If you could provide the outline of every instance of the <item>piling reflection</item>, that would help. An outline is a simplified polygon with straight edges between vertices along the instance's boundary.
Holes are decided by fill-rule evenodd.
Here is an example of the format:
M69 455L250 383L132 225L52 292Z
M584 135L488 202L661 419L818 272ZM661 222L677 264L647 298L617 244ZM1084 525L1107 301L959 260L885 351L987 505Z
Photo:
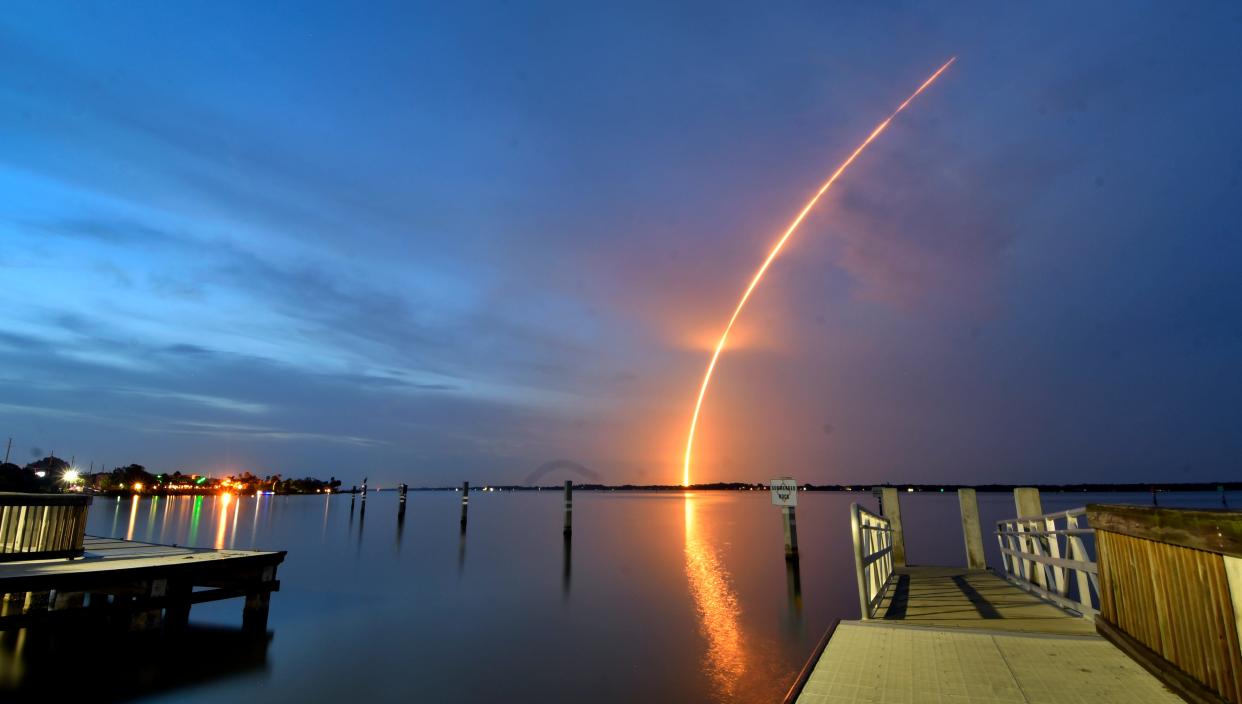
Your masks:
M684 502L685 520L685 568L690 590L700 622L700 629L707 640L708 647L703 666L713 682L721 699L731 699L737 690L739 680L747 669L747 656L739 625L740 606L730 583L730 578L715 547L696 520L696 496L686 493Z
M791 610L796 614L800 614L802 610L802 591L800 577L800 569L799 560L796 558L786 560L786 572L788 599Z
M0 701L66 701L78 697L94 702L120 702L243 674L266 671L271 634L254 635L235 628L193 625L178 633L119 633L112 629L92 630L20 629L20 638L9 638L16 631L0 631ZM109 667L97 677L65 677L67 663L80 662L84 654L91 653L124 652L126 661L122 667Z
M568 601L571 586L572 566L572 536L566 533L563 538L563 569L562 584L563 600Z

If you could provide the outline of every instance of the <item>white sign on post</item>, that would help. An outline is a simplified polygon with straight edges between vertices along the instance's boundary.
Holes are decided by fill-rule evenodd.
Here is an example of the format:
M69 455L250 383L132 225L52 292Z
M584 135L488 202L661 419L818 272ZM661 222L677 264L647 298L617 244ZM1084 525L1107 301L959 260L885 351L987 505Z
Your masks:
M797 483L791 478L785 478L771 480L770 484L772 500L773 505L785 507L792 507L796 506L797 500Z

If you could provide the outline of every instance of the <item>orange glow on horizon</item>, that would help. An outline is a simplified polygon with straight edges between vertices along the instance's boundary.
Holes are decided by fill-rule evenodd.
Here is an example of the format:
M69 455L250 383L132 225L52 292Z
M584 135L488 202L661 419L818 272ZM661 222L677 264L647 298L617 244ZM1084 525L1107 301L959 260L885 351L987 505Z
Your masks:
M690 486L690 467L695 434L703 402L715 368L731 331L751 295L770 266L789 239L814 207L841 175L856 159L914 99L936 80L957 58L953 57L940 67L886 118L868 136L837 168L805 205L775 244L752 278L736 306L717 343L711 356L696 400L686 443L683 468L683 486Z

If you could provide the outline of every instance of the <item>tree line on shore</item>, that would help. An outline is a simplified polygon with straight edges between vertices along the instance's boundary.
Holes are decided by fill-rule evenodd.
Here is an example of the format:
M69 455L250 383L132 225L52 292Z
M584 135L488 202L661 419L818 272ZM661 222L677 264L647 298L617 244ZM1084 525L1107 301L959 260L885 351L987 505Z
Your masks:
M278 494L301 494L337 491L342 483L334 477L324 480L309 477L285 478L280 474L257 476L248 471L222 478L179 472L154 474L138 463L96 473L83 473L61 458L49 456L30 463L23 467L12 463L0 464L0 491L51 493L67 491L82 491L107 494L124 493L171 494L182 493L216 493L222 491L237 493L272 492Z

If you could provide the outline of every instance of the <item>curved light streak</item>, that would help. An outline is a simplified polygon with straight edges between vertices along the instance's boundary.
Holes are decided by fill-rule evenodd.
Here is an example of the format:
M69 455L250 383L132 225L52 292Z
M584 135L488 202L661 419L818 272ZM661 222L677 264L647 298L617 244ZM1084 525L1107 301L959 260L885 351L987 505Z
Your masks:
M914 99L936 80L957 58L953 57L940 67L886 118L868 136L831 175L821 186L814 196L808 201L779 239L750 281L727 324L710 358L695 405L687 439L683 470L683 486L690 486L689 473L695 434L703 402L715 368L731 330L753 292L768 269L789 239L821 198L856 159Z

